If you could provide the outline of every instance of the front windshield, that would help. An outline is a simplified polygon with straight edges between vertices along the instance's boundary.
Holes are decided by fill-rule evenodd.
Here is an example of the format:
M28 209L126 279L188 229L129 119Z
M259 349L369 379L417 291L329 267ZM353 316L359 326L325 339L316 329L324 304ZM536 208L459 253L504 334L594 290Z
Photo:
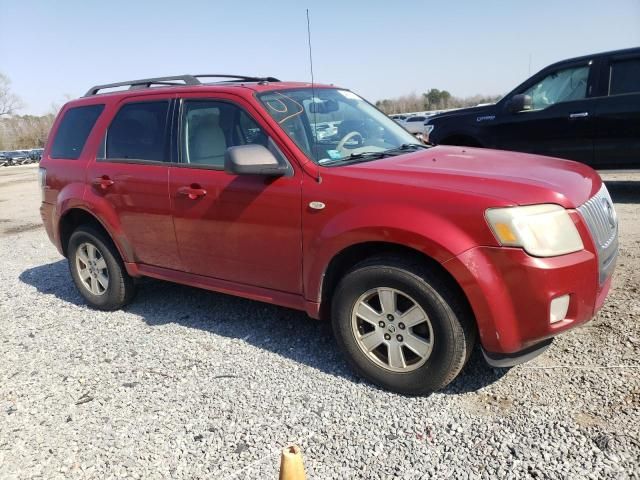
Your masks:
M312 161L325 165L346 163L357 158L375 159L384 156L384 152L402 149L408 145L418 145L418 140L391 119L355 94L347 90L320 88L306 88L268 92L257 96L271 117L278 122L285 132Z

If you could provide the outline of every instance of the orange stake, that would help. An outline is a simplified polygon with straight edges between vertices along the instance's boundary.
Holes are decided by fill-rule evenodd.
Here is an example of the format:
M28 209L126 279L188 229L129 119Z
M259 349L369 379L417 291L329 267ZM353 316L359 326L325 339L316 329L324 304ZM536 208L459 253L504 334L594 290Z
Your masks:
M304 469L303 460L300 448L294 444L283 449L281 455L281 460L279 480L306 480L306 475Z

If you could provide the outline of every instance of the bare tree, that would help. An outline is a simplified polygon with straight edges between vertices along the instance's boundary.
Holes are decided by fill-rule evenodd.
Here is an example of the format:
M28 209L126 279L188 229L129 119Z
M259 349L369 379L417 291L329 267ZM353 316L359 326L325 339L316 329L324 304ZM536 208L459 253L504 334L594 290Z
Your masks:
M23 104L20 98L16 95L12 93L10 88L11 82L9 78L1 73L0 74L0 117L2 116L11 115L21 108L22 108Z

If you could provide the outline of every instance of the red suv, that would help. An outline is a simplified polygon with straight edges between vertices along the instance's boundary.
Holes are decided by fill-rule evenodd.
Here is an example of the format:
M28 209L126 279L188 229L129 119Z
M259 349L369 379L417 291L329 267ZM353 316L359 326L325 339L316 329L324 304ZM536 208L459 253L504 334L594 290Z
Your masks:
M105 310L119 309L134 297L136 278L147 276L254 299L306 311L313 318L331 318L337 341L356 372L374 383L404 394L424 394L442 387L457 377L478 338L489 364L509 367L542 353L555 335L588 321L603 304L617 257L617 219L608 191L593 169L578 163L525 154L458 147L431 147L421 144L403 128L350 90L264 78L207 75L183 75L96 86L80 99L67 103L58 116L41 162L42 218L52 241L68 259L73 280L90 306Z

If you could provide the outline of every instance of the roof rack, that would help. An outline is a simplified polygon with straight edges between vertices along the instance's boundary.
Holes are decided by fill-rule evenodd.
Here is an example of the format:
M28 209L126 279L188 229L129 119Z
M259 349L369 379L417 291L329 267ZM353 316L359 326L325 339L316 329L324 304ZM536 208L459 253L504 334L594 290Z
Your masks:
M129 87L129 89L143 89L150 88L155 85L184 86L203 85L199 78L228 78L227 82L231 82L239 80L249 82L279 82L280 80L274 77L258 77L238 75L214 74L199 74L197 75L184 75L161 77L143 79L92 86L84 96L86 97L96 95L102 90L120 87Z

